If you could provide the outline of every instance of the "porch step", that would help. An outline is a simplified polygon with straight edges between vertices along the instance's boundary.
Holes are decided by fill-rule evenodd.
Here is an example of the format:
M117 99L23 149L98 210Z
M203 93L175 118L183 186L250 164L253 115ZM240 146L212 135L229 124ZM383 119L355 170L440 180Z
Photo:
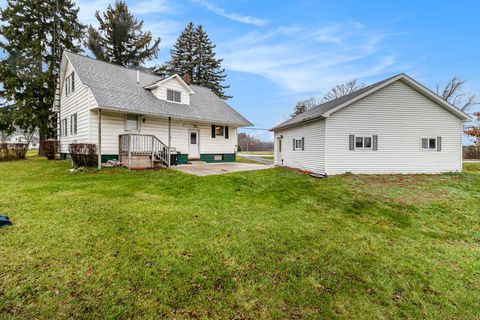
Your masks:
M203 164L207 163L205 161L195 160L190 160L186 163L191 164Z

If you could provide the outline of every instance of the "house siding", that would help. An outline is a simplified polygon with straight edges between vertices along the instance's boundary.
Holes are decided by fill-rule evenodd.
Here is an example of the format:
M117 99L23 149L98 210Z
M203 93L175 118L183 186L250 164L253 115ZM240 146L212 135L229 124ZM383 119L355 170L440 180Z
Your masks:
M461 146L462 124L461 120L445 109L401 81L396 81L390 85L332 114L327 120L328 131L327 135L326 174L339 174L347 172L358 173L421 173L460 172L462 168ZM351 135L378 135L378 151L364 150L349 151L349 137ZM441 152L433 151L426 151L421 149L421 137L442 137L442 148Z
M60 153L68 153L68 145L72 143L88 143L90 136L89 123L90 125L90 108L95 106L90 90L88 87L82 84L76 72L75 74L75 91L66 96L65 81L61 89L60 102L61 109L60 110L60 117L61 121L66 118L67 120L68 132L67 136L63 135L63 128L61 129L60 146ZM77 134L71 134L70 127L71 129L71 120L70 116L77 113ZM68 61L66 71L65 78L71 74L74 70Z
M229 128L229 139L222 137L211 138L211 124L199 123L185 121L171 120L171 146L183 154L188 154L188 133L189 129L195 129L200 131L199 142L200 154L231 154L236 152L237 144L237 130L234 126ZM104 110L102 113L102 154L118 154L118 143L119 135L129 133L125 131L125 114L112 112ZM151 116L144 116L140 115L140 130L136 133L154 135L164 143L168 145L168 119ZM91 130L91 139L92 143L98 143L98 110L92 110L90 114Z
M314 122L290 128L275 132L274 137L274 162L276 165L280 165L297 168L317 173L325 173L325 120L320 120ZM300 139L304 137L304 150L293 150L293 139ZM282 152L280 153L278 149L278 137L283 136L282 143Z

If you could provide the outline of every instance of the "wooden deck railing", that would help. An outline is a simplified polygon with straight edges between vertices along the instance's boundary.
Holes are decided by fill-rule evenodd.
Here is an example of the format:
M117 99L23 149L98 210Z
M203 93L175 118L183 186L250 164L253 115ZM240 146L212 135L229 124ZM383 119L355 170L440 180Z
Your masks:
M127 156L127 165L130 169L132 165L132 156L148 156L151 160L151 164L152 168L155 167L155 162L159 162L163 166L170 166L170 154L168 146L160 140L155 135L135 134L123 134L119 136L119 156L122 158Z

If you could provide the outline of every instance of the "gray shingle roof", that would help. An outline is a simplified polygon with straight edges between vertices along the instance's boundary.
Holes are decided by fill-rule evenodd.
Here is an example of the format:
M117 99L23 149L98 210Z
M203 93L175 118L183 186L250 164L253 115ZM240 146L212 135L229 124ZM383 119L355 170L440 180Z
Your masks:
M393 76L370 85L346 95L326 102L322 104L316 106L311 109L292 118L270 129L272 131L287 127L311 120L316 118L320 118L326 112L349 101L362 94L369 91L393 78L397 77L398 75Z
M230 124L240 126L251 126L251 123L216 95L209 88L193 85L189 85L195 94L191 95L191 105L173 103L159 99L143 87L163 79L161 77L140 71L140 83L137 83L137 71L69 52L64 52L75 70L82 83L90 88L97 102L100 107L116 109L129 112L153 114L175 118L208 121L221 124Z

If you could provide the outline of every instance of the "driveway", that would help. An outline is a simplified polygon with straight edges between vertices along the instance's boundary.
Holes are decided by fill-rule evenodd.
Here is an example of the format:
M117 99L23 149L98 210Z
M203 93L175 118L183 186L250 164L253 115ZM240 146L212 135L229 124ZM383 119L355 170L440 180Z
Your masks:
M174 166L170 167L171 169L180 171L182 172L199 176L218 175L236 172L248 171L261 170L268 169L273 167L273 165L256 164L242 163L232 162L234 163L217 163L195 164L189 165L189 164Z
M269 165L273 165L273 159L263 158L259 156L261 155L249 154L238 154L239 157L246 159L263 164ZM269 156L267 153L265 156Z

